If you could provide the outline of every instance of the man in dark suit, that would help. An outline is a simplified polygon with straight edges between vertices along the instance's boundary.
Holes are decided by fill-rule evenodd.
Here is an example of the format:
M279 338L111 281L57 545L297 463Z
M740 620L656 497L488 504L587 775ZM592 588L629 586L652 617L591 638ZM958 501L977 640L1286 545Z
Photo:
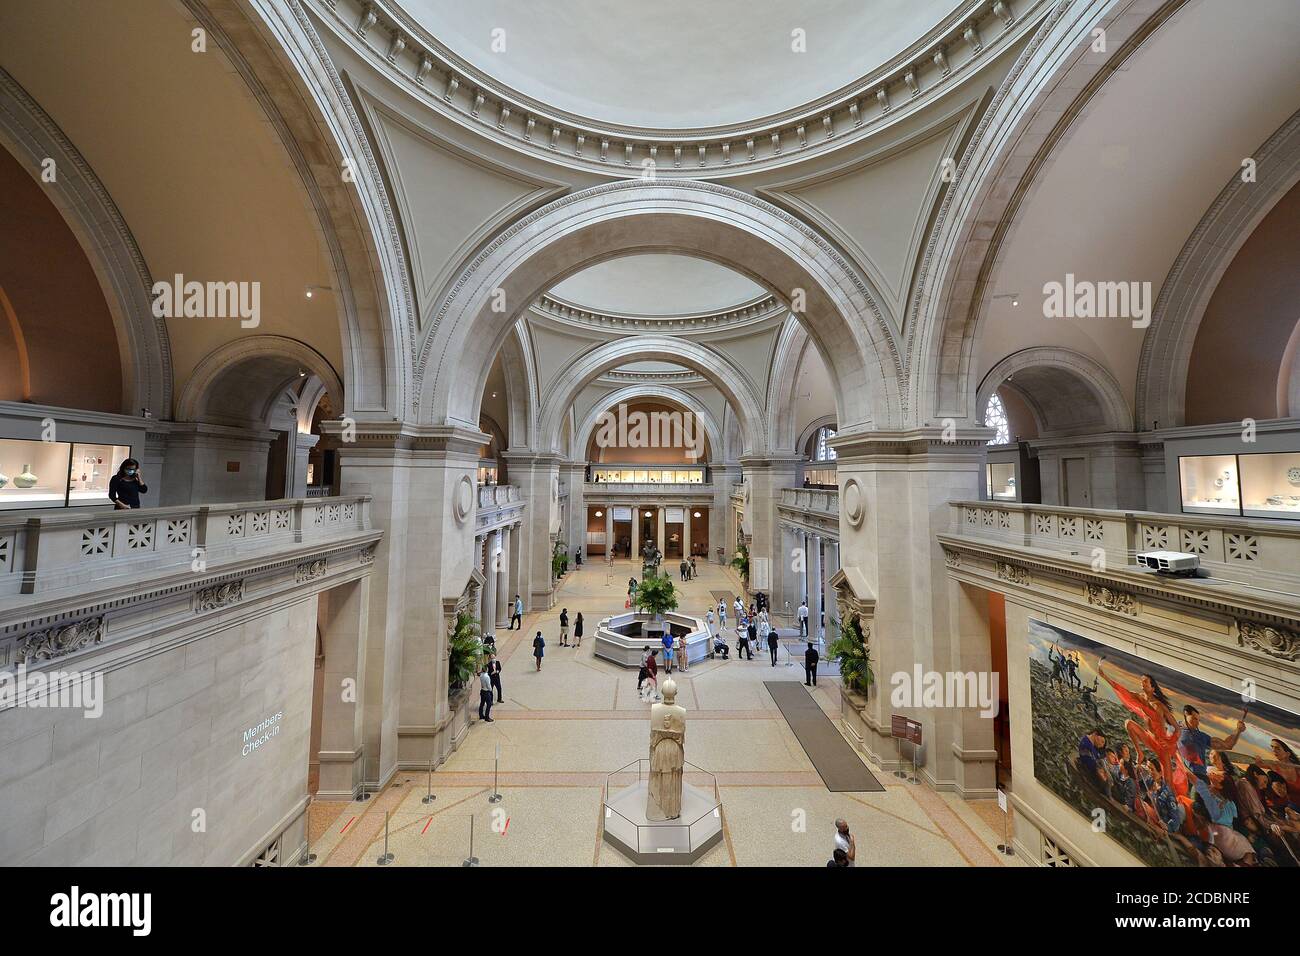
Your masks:
M491 687L495 690L498 703L503 703L503 697L501 679L500 675L502 668L501 663L494 653L490 658L487 666Z
M817 676L817 666L819 662L819 653L811 642L808 642L805 654L805 686L816 686Z

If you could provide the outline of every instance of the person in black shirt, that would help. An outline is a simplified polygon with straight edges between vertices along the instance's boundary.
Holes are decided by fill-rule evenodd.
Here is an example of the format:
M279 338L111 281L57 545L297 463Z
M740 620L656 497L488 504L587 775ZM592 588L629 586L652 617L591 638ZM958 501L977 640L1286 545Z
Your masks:
M817 672L817 666L819 662L819 653L811 642L809 642L805 654L805 686L816 686Z
M141 507L140 496L149 490L143 481L138 460L129 457L121 463L117 474L110 479L108 496L114 503L116 510L137 509Z
M500 661L493 653L489 659L487 666L491 687L495 690L498 703L503 703L503 696L501 680L501 674L502 666Z

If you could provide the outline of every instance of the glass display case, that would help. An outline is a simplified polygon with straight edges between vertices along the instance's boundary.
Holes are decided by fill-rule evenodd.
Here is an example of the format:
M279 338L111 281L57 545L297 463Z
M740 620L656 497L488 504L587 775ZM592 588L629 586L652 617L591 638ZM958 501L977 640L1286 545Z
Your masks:
M597 467L592 470L592 481L599 483L686 484L703 484L705 471L701 468L671 468Z
M1300 452L1258 453L1237 455L1242 511L1245 516L1300 520Z
M986 464L986 489L989 500L1012 501L1019 501L1015 464L1011 462L998 462Z
M108 483L123 461L130 456L131 446L77 442L50 442L33 440L0 438L0 510L10 510L87 505L108 505Z
M1237 455L1202 455L1179 457L1179 475L1182 511L1186 513L1241 515L1241 496L1239 484Z
M68 482L68 504L72 506L95 503L100 504L107 500L109 481L117 473L122 462L130 457L130 446L81 443L71 443L71 469Z
M0 510L13 510L46 507L60 507L66 505L71 451L71 443L13 439L0 439Z

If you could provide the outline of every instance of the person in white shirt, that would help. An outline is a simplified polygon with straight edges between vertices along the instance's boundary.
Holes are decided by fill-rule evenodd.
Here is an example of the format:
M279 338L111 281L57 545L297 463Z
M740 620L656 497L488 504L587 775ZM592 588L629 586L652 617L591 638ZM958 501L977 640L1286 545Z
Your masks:
M809 613L806 600L801 603L797 613L802 636L807 639L808 633L808 617Z
M842 819L836 819L835 849L843 850L848 859L848 867L856 867L856 844L846 821Z
M713 607L710 607L706 614L706 625L709 637L709 650L708 657L713 658L715 653L714 648L715 643L714 638L716 634L714 624L715 620Z
M771 664L774 668L777 663L778 641L778 636L761 614L758 624L758 639L761 647L765 643L770 651Z

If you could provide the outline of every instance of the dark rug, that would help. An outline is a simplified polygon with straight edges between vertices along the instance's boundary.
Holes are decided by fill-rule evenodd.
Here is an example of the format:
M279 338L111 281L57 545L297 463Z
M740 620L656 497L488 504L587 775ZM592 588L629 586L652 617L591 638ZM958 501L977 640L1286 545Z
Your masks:
M800 681L765 681L764 685L774 700L828 789L832 792L879 792L885 789L868 770L858 753L842 735Z

